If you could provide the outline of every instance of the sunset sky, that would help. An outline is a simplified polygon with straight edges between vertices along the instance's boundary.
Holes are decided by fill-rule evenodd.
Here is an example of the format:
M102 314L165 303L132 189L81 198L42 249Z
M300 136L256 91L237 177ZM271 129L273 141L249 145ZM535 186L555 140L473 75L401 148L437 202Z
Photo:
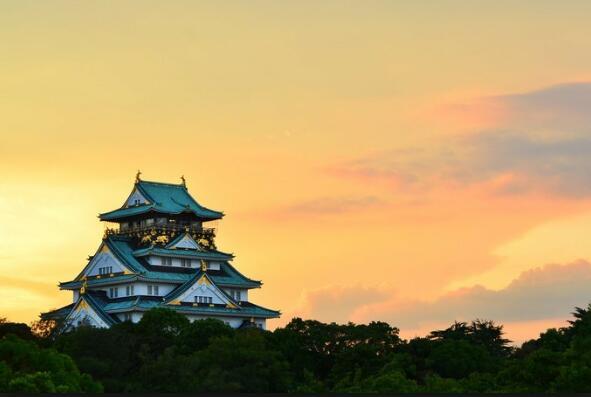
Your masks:
M403 1L230 1L17 1L0 2L0 315L15 321L32 322L40 312L71 303L71 293L57 289L57 282L73 279L98 247L104 229L96 214L119 208L131 189L137 168L145 179L178 183L184 174L191 194L203 205L227 213L219 224L218 247L236 255L235 266L265 286L252 294L257 303L283 311L282 319L270 321L271 328L283 325L296 315L330 322L383 320L399 327L406 338L461 320L489 317L504 325L510 339L521 342L552 326L562 326L575 306L587 306L591 296L591 2L449 1L425 2Z

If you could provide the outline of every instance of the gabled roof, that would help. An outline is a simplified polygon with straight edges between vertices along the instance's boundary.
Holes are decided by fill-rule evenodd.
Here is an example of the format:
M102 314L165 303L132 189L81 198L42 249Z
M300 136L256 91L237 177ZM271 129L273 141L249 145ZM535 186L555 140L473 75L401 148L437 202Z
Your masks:
M194 276L182 285L177 288L167 295L164 300L164 303L169 304L181 297L184 293L197 283L200 283L202 279L205 279L213 288L216 292L220 295L230 304L237 307L237 302L224 291L216 285L215 281L205 272L199 270Z
M103 307L105 303L96 293L87 293L85 294L81 294L79 298L66 318L73 314L81 304L86 303L106 324L110 326L120 321L104 311Z
M117 238L108 238L103 240L96 252L91 258L88 263L76 277L75 280L80 279L88 269L92 266L97 255L106 247L120 263L125 268L133 273L138 273L146 270L138 261L133 261L127 260L127 250L124 243L123 245Z
M189 233L185 232L180 234L164 247L170 249L188 249L192 251L203 251L203 249L193 238Z
M174 184L146 181L139 180L135 185L134 189L136 189L150 202L147 204L142 204L137 206L125 207L99 215L100 219L104 221L114 221L149 212L168 214L192 213L197 217L204 220L213 220L222 218L224 215L222 212L211 210L200 205L189 193L185 185L181 184Z
M144 253L136 257L130 238L112 235L102 241L124 265L132 270L134 274L115 274L111 277L92 277L87 280L88 286L96 286L108 284L113 284L137 280L157 281L181 284L193 277L197 269L189 269L177 267L169 269L165 266L155 266L148 264L143 257ZM216 251L202 252L193 254L214 255L202 259L220 260L220 270L208 270L208 274L216 284L227 287L256 288L261 287L261 282L246 277L227 262L229 255ZM78 289L82 284L81 276L84 272L84 269L73 281L59 283L61 289ZM175 255L190 252L183 250L169 250L163 249L167 252L171 252ZM153 254L161 253L156 249Z
M143 265L133 254L134 249L129 238L117 236L110 236L104 240L108 246L112 249L117 258L121 260L132 269L135 273L142 273L146 272L146 268Z

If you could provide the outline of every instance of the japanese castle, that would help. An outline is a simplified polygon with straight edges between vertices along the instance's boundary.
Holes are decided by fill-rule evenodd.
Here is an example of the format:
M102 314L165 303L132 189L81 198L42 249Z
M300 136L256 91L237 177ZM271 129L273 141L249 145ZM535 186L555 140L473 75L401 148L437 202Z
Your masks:
M230 263L235 256L217 250L215 239L216 230L208 225L222 218L225 214L201 206L189 193L183 177L181 185L141 180L138 172L133 190L121 208L99 215L100 220L110 223L95 254L89 257L88 263L73 280L59 283L60 289L73 291L73 304L41 315L43 319L64 319L64 330L83 325L106 327L124 321L138 322L145 312L153 308L170 308L192 320L215 318L234 328L249 327L266 328L266 319L279 317L280 312L256 305L249 300L249 290L261 287L262 283L244 276Z

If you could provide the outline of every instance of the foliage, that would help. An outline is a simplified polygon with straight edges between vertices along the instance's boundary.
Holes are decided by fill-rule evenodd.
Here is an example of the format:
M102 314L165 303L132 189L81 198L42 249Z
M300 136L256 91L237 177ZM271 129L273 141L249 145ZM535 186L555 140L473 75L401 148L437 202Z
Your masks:
M68 356L51 349L41 348L33 342L21 339L14 335L9 335L0 340L0 391L5 392L101 392L102 388L100 384L94 381L87 375L79 372L73 360Z
M591 392L591 311L591 307L574 309L573 319L567 327L548 330L516 349L503 336L503 327L490 321L455 322L447 328L433 331L425 337L401 340L398 329L382 322L336 324L295 318L285 326L272 332L255 329L233 329L218 320L209 319L191 322L172 310L158 309L147 312L139 323L124 322L107 329L81 327L59 335L54 324L35 324L32 328L0 319L0 390L12 392L55 392L100 391L102 387L108 392L198 392L399 393L426 393Z

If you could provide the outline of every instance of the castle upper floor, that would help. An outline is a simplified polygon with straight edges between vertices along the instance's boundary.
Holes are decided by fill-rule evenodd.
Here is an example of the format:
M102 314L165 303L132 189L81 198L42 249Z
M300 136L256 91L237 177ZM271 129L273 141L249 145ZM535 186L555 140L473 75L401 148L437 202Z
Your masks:
M139 171L133 189L121 208L108 212L100 214L99 218L103 221L114 222L122 224L122 228L134 227L134 222L164 222L181 224L187 223L181 226L190 226L195 227L204 222L219 220L225 215L221 212L209 209L201 205L189 194L184 178L181 184L175 184L147 181L141 180Z

